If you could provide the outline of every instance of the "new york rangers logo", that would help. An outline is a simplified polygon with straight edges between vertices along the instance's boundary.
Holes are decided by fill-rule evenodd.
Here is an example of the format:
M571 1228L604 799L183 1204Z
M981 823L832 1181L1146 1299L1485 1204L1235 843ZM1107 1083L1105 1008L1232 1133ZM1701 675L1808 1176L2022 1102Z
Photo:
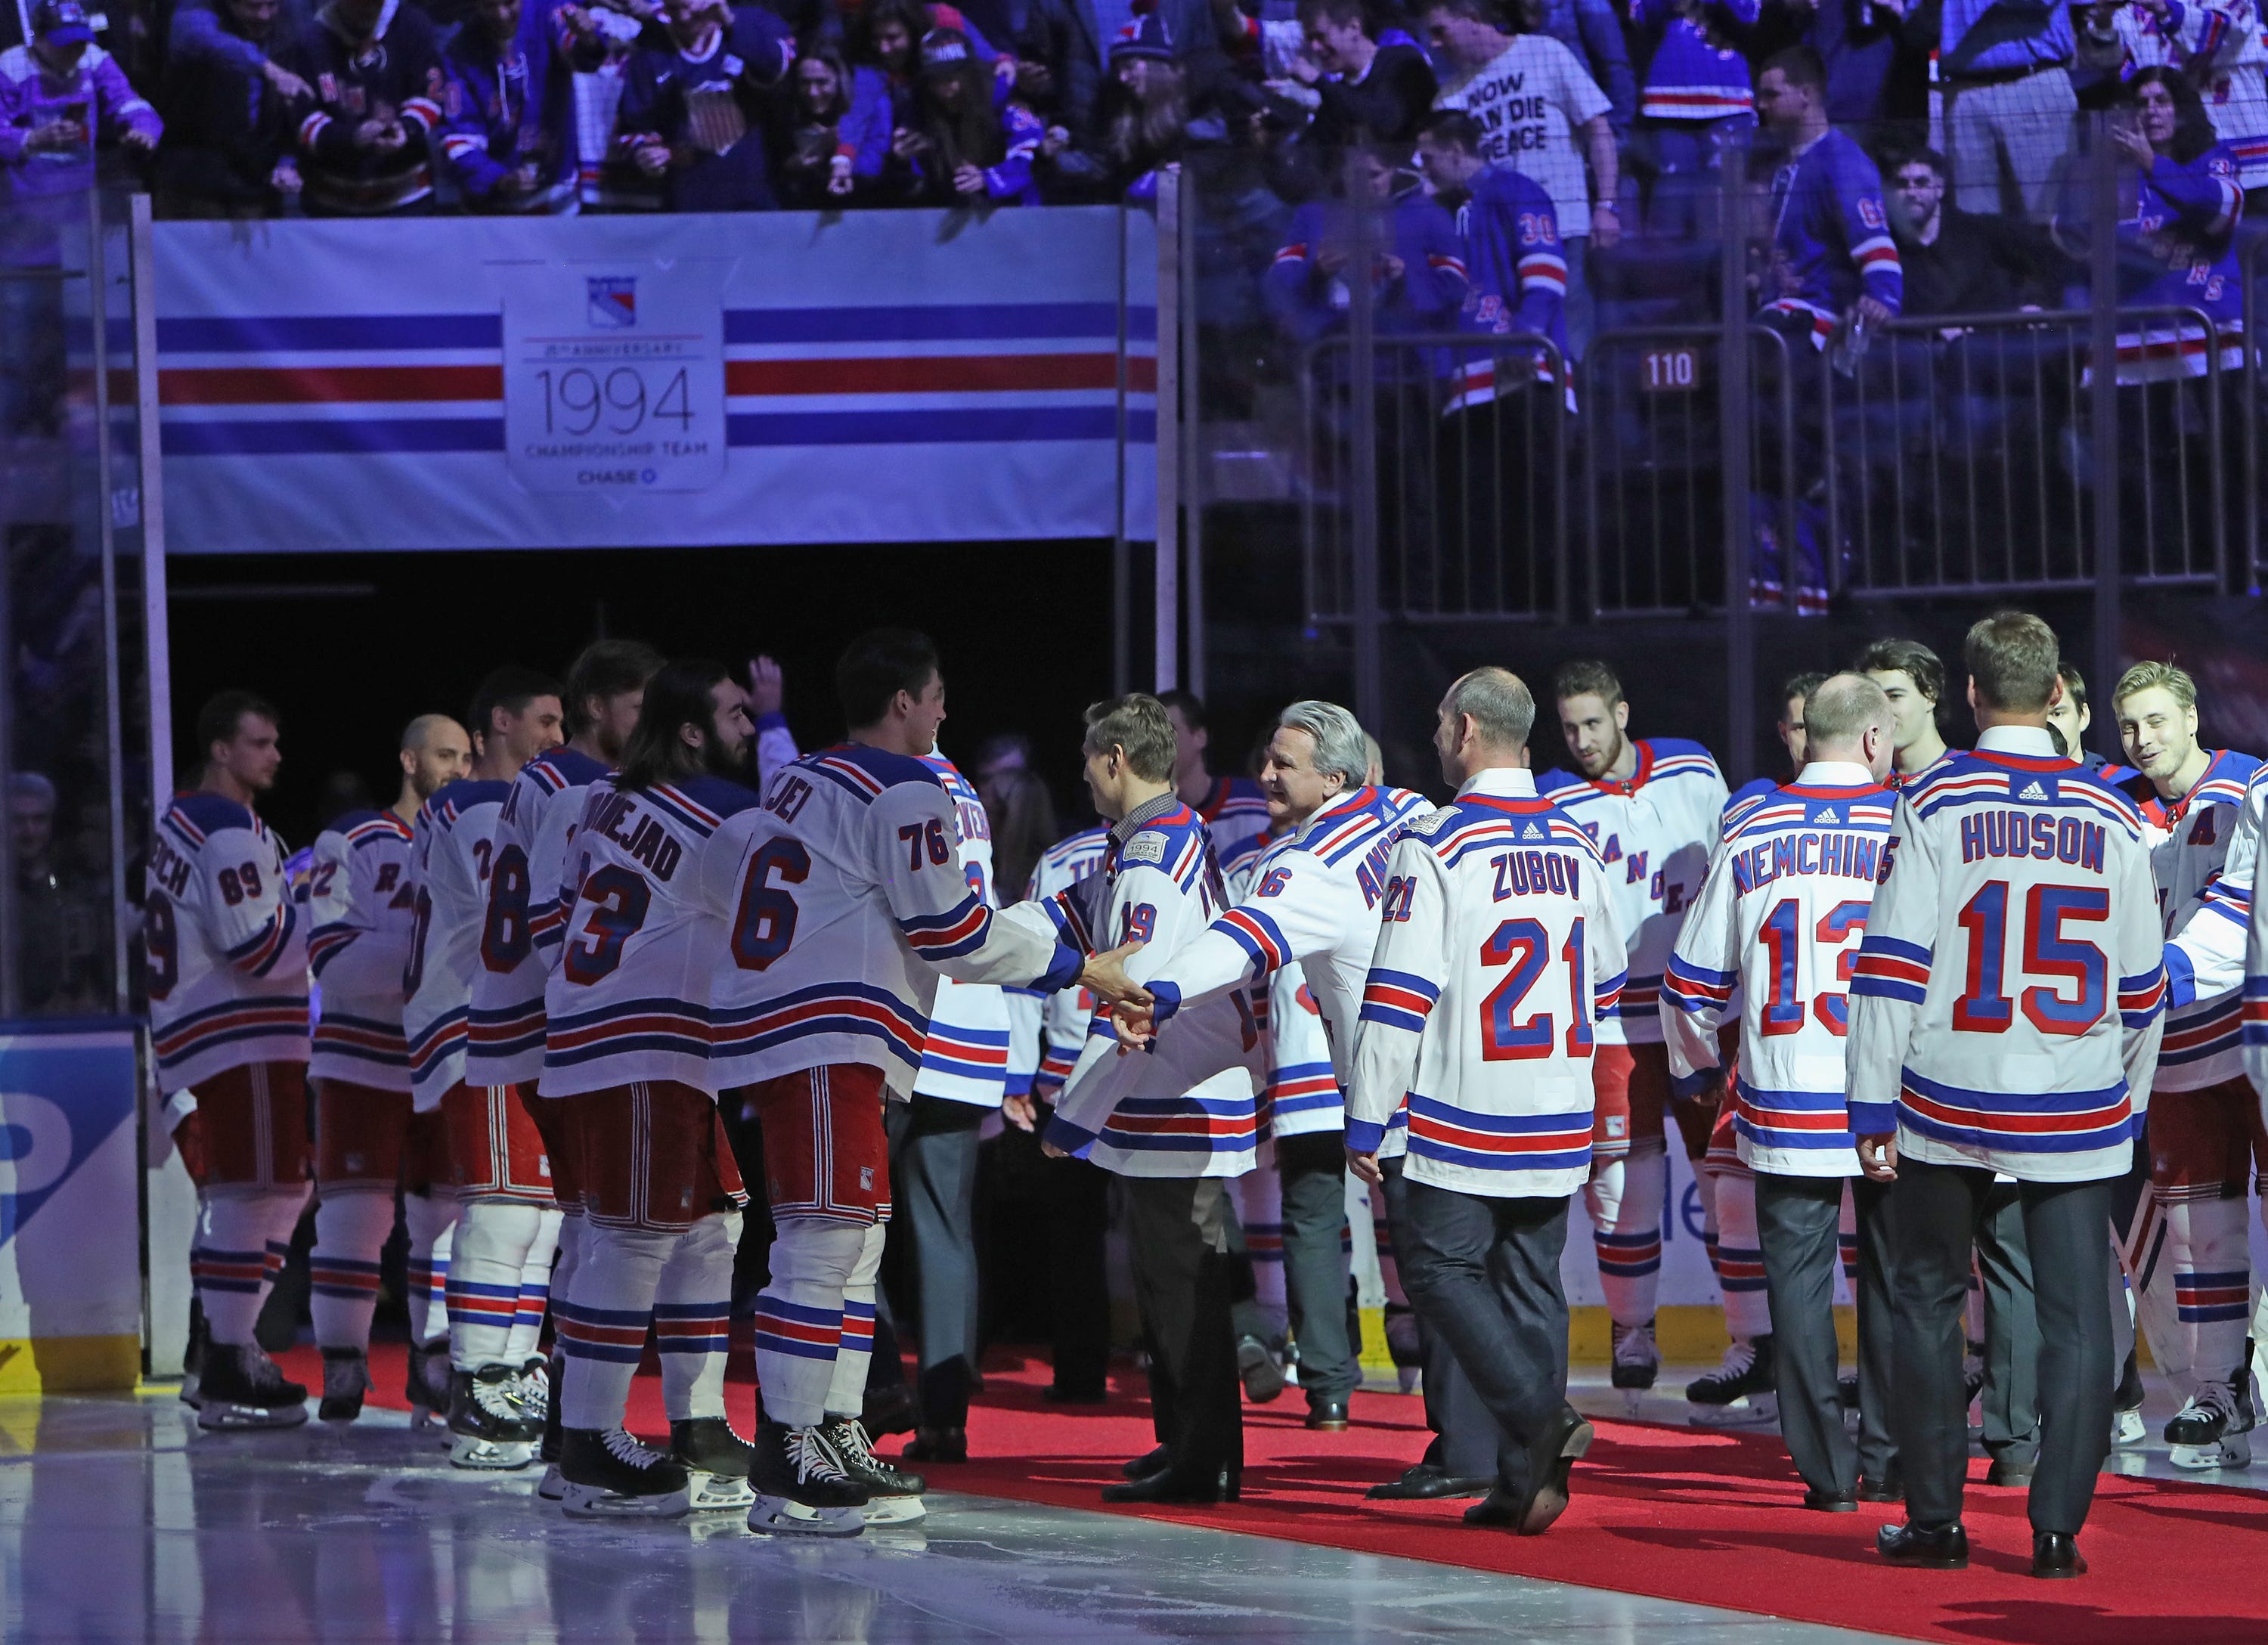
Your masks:
M637 318L636 277L586 277L588 322L595 328L626 328L635 326Z

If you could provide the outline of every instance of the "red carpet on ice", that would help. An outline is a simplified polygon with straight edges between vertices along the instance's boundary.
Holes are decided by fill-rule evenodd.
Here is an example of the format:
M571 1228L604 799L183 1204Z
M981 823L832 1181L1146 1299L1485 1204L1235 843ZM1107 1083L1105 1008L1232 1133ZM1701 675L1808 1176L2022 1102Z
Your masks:
M1215 1508L1102 1508L1096 1492L1153 1442L1139 1373L1117 1375L1109 1405L1062 1409L1042 1401L1046 1367L1004 1356L988 1369L988 1389L970 1414L970 1464L928 1469L932 1487L1108 1512L1656 1597L1932 1641L2008 1641L2019 1645L2227 1645L2268 1641L2268 1495L2214 1486L2104 1477L2083 1541L2092 1575L2076 1582L2045 1584L2029 1578L2029 1534L2022 1491L1973 1488L1966 1514L1974 1552L1966 1573L1890 1571L1870 1551L1875 1526L1899 1516L1895 1508L1864 1505L1854 1516L1810 1514L1778 1439L1631 1423L1600 1422L1598 1442L1576 1472L1573 1504L1548 1536L1531 1539L1462 1525L1462 1503L1366 1502L1364 1489L1396 1475L1422 1451L1426 1437L1416 1398L1359 1392L1348 1433L1308 1433L1296 1390L1267 1406L1247 1405L1243 1500ZM630 1426L649 1436L666 1435L658 1376L641 1375L633 1395ZM372 1354L380 1404L399 1407L403 1351L382 1346ZM744 1429L754 1419L745 1348L736 1353L728 1409ZM284 1356L288 1374L318 1384L320 1367L312 1348Z

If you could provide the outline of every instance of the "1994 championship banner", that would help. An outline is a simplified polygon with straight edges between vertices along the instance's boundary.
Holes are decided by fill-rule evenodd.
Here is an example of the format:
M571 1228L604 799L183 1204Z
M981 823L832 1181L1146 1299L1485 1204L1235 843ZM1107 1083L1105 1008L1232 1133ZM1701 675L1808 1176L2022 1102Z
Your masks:
M168 550L179 553L1022 539L1113 535L1120 494L1120 224L1116 208L962 213L931 211L386 222L162 223L154 227ZM1150 218L1133 212L1125 223L1125 531L1154 536L1155 235Z

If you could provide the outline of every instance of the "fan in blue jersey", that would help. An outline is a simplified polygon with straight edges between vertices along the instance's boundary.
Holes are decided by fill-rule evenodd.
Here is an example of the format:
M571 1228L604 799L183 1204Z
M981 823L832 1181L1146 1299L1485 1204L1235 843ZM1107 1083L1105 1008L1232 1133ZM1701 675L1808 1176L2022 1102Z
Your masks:
M586 11L556 0L479 0L471 20L443 48L445 126L438 143L446 163L469 206L496 213L562 213L575 210L578 161L574 134L571 73L597 70L606 55L603 41Z
M625 80L616 121L617 144L647 177L665 181L668 207L678 211L768 210L776 206L767 168L765 136L758 108L759 94L780 85L795 59L793 41L777 18L758 7L729 7L723 0L672 0L666 11L667 48L643 50L633 59Z
M1346 332L1360 271L1353 263L1359 240L1366 233L1371 254L1370 290L1375 332L1381 336L1452 330L1467 297L1467 273L1455 226L1447 210L1418 188L1403 167L1408 158L1407 144L1365 144L1351 161L1366 195L1359 202L1338 196L1312 201L1300 208L1263 281L1263 299L1279 328L1294 342L1307 343ZM1380 373L1413 374L1411 357L1398 352L1381 355ZM1328 357L1342 375L1346 355Z
M1631 30L1653 39L1630 160L1632 171L1650 185L1646 212L1649 232L1690 235L1700 232L1700 196L1716 187L1722 144L1754 128L1755 115L1749 64L1738 45L1760 16L1758 0L1631 0Z
M1852 137L1830 127L1825 107L1826 72L1815 51L1794 46L1771 57L1759 77L1756 105L1765 122L1786 144L1786 159L1772 181L1773 246L1764 306L1765 321L1806 336L1820 349L1846 318L1875 326L1899 314L1904 286L1898 254L1889 232L1878 167Z
M2132 113L2112 124L2112 140L2132 173L2123 172L2118 184L2119 307L2198 309L2213 320L2214 336L2206 336L2195 321L2159 320L2122 328L2117 342L2117 379L2122 385L2205 376L2210 353L2218 347L2225 369L2242 365L2242 283L2235 247L2236 228L2244 206L2235 152L2217 137L2195 86L2177 70L2155 66L2140 71L2123 90L2122 103ZM2055 218L2057 233L2068 246L2082 251L2088 234L2083 195L2066 202Z

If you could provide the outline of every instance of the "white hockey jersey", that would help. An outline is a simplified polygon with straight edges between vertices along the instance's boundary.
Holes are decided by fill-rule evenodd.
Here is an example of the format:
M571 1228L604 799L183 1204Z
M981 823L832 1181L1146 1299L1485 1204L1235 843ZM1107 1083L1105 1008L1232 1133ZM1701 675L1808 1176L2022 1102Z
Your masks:
M416 891L410 873L413 831L392 812L359 809L338 817L316 838L307 882L308 956L321 995L312 1041L311 1077L406 1093L411 1088L409 1053L402 1027L404 972L415 922Z
M1011 1090L1035 1090L1050 1102L1077 1064L1094 1013L1094 998L1085 987L1068 988L1050 993L1012 986L1006 991L1012 1016L1012 1044L1021 1056L1012 1059L1009 1083ZM1043 903L1101 867L1108 847L1108 830L1099 824L1067 837L1043 851L1025 892L1026 901Z
M2144 822L2130 799L2058 755L2043 727L1998 727L1984 731L1976 751L1951 759L1900 793L1886 866L1852 977L1847 1059L1850 1121L1858 1136L1896 1131L1901 1154L1927 1162L1979 1165L2027 1181L2087 1181L2125 1174L2162 1031L2167 986Z
M199 793L176 796L158 821L145 874L144 924L151 1031L159 1090L168 1095L232 1067L262 1062L306 1062L310 1055L306 928L286 883L282 841L248 809L218 795Z
M1739 994L1740 1042L1732 1103L1735 1143L1742 1162L1753 1169L1794 1176L1850 1177L1859 1169L1845 1101L1846 990L1881 868L1895 798L1857 764L1814 762L1793 782L1746 805L1733 822L1668 964L1660 1008L1670 1069L1681 1094L1690 1095L1717 1076L1721 1066L1717 1029Z
M1407 1105L1406 1177L1464 1193L1498 1198L1572 1196L1589 1177L1594 1096L1591 1065L1597 1022L1615 1009L1623 986L1625 943L1615 914L1612 874L1586 831L1536 790L1528 771L1505 769L1479 772L1447 808L1410 819L1391 854L1376 950L1366 983L1348 1098L1347 1147L1360 1153L1380 1151L1394 1117Z
M1270 826L1266 796L1256 781L1246 778L1217 777L1203 800L1194 808L1211 837L1217 860L1247 838L1267 832Z
M1267 1050L1267 1076L1259 1103L1258 1129L1261 1137L1339 1129L1344 1125L1343 1095L1320 1011L1300 963L1293 961L1269 977L1266 993L1250 998ZM1259 860L1287 835L1272 833L1249 837L1221 858L1225 892L1233 905L1252 896Z
M545 986L556 959L563 922L563 881L571 837L581 818L588 787L608 769L599 760L563 745L549 750L523 767L511 785L493 825L489 880L468 1010L465 1078L474 1085L497 1085L536 1080L543 1068L545 1046Z
M436 1110L448 1090L463 1081L471 988L478 969L494 822L511 786L504 781L464 779L443 786L422 805L413 830L412 870L416 887L411 945L404 975L404 1029L409 1045L415 1108L420 1112Z
M914 1094L997 1109L1007 1091L1011 1030L1009 1001L999 985L961 982L948 977L939 979L930 1014L929 1030L912 1089ZM990 822L979 796L949 760L933 754L922 762L934 771L955 812L960 831L960 862L970 889L989 907L997 909Z
M733 854L719 833L727 820L756 807L755 793L720 777L701 776L640 791L621 791L608 775L590 783L572 844L558 960L545 989L546 1043L539 1090L549 1098L664 1080L718 1094L711 1069L709 1003L725 942L723 912L703 891L711 853Z
M776 773L760 806L727 818L718 837L729 848L703 853L703 893L728 921L727 955L712 982L713 1059L719 1088L751 1084L823 1065L859 1064L880 1067L893 1095L908 1097L922 1056L938 977L1059 989L1079 976L1083 958L1036 906L994 911L971 889L959 859L957 815L935 771L918 759L847 743L800 758Z
M1690 904L1700 889L1728 798L1727 785L1712 756L1697 742L1656 738L1634 743L1638 765L1628 781L1593 781L1560 769L1536 778L1536 786L1592 837L1603 857L1619 928L1628 946L1628 978L1618 1014L1598 1024L1602 1043L1659 1044L1661 1029L1658 1005L1661 977Z
M1250 870L1250 892L1186 946L1135 955L1126 972L1155 995L1155 1020L1162 1036L1183 1005L1241 985L1253 985L1256 992L1287 967L1300 966L1325 1036L1326 1058L1341 1089L1351 1072L1355 1029L1373 949L1388 860L1403 821L1426 803L1414 793L1365 786L1326 806L1295 832L1268 848ZM1344 1107L1310 1085L1307 1107L1277 1111L1276 1135L1338 1130L1344 1125ZM1286 1020L1298 1011L1296 980L1283 998ZM1270 986L1270 1018L1274 1022L1278 1000Z
M2224 750L2214 754L2200 780L2177 801L2165 802L2139 774L2124 788L2138 800L2149 830L2150 854L2165 937L2169 1003L2152 1089L2160 1092L2198 1090L2235 1078L2242 1072L2242 1025L2243 950L2249 925L2259 829L2244 827L2247 800L2264 767L2253 756Z
M1188 1007L1142 1054L1123 1054L1108 1019L1097 1017L1045 1131L1046 1140L1122 1176L1234 1177L1252 1169L1256 1142L1256 1100L1265 1061L1257 1025L1243 988L1235 987ZM1226 910L1225 893L1207 830L1196 812L1169 793L1138 808L1113 827L1102 867L1049 903L1079 946L1092 952L1138 940L1147 946L1128 963L1129 975L1141 981L1144 959L1168 962Z

